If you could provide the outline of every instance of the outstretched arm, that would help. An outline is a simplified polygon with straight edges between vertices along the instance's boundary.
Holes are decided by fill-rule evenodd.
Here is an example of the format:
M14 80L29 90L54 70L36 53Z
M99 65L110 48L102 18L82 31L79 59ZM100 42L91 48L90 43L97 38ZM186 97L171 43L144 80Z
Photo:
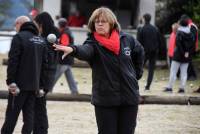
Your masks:
M91 60L94 56L94 48L90 41L88 41L86 40L83 45L79 45L67 46L62 46L54 44L53 46L55 47L55 50L59 51L63 51L64 53L62 57L63 58L70 54L70 56L73 56L81 60L87 61L91 61Z

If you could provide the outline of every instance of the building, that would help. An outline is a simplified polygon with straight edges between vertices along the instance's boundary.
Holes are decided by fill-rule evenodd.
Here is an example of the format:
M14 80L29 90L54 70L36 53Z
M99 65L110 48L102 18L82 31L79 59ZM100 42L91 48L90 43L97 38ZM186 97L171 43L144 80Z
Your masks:
M83 15L88 19L94 9L101 6L105 6L111 8L115 13L123 29L132 28L136 28L136 27L138 23L138 18L144 14L145 13L150 13L152 16L152 22L154 25L155 15L155 8L156 0L35 0L35 7L39 9L41 11L46 11L50 13L54 19L55 21L57 16L59 16L67 18L70 14L71 10L74 10L74 8L78 8Z
M41 13L41 11L46 11L50 13L56 24L57 20L55 19L59 17L63 17L67 18L74 9L78 9L86 18L86 22L88 20L91 14L95 9L99 7L104 6L108 7L112 9L116 15L123 30L125 30L133 35L135 35L136 31L134 29L137 27L139 18L141 16L145 13L149 13L152 15L152 19L151 23L154 24L155 20L155 8L156 0L34 0L34 7L38 9ZM71 29L75 37L75 44L82 44L85 39L86 39L87 35L87 31L84 27L74 28L72 27Z
M145 13L150 13L152 16L152 22L150 23L154 24L155 20L155 8L156 0L2 0L0 7L5 10L3 10L3 14L0 14L0 30L9 30L13 31L14 29L13 25L16 17L22 15L30 15L29 13L33 7L40 11L40 12L45 11L49 12L54 20L56 25L56 19L58 16L67 18L70 14L70 12L74 10L74 8L78 8L79 9L81 13L83 13L86 18L86 22L95 8L96 9L97 7L104 6L108 7L112 9L116 15L120 23L123 30L130 33L134 36L136 32L133 28L136 28L138 23L139 17L143 15ZM81 27L77 28L75 27L71 27L71 29L74 35L75 39L75 44L82 44L84 40L85 40L87 36L87 32L86 28ZM5 42L7 43L4 43L6 47L6 51L8 51L10 46L10 38ZM6 36L4 32L0 32L0 36ZM8 35L13 35L10 31ZM4 37L2 37L3 41ZM5 6L8 5L10 6Z

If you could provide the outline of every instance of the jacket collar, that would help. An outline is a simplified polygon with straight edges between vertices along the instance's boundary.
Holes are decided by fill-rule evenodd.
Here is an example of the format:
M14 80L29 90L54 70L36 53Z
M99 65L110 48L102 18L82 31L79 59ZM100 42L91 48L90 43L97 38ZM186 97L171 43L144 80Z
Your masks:
M123 32L121 30L119 33L120 39L124 37L125 36L127 35ZM88 35L89 38L94 38L92 33L89 32Z
M190 33L190 29L187 25L187 27L180 26L178 29L178 31L181 31L185 33Z

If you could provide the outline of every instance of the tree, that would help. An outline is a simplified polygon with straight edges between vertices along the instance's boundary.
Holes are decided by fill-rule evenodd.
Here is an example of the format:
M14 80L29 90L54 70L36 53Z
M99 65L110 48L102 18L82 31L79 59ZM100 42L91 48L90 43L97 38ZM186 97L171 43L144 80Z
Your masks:
M190 16L194 21L197 24L199 24L200 18L200 1L198 0L157 0L156 15L156 24L159 28L163 34L166 34L171 32L171 25L175 22L177 22L182 14L186 14Z
M184 7L185 9L188 13L194 22L199 26L200 26L200 1L198 0L190 0L188 5L185 5Z

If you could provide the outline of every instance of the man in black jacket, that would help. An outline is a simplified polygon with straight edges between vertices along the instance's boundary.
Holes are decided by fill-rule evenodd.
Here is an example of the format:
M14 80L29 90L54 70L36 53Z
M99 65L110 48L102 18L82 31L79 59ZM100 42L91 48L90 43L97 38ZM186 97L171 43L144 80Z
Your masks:
M137 38L139 42L143 45L145 52L145 64L147 60L149 61L148 70L148 74L147 83L145 87L145 90L149 90L150 88L151 83L153 79L154 72L156 60L157 55L158 51L158 47L160 46L160 40L159 33L156 27L150 24L151 16L150 14L145 14L144 13L143 18L145 22L144 26L142 28L138 34L137 33Z
M191 34L192 32L194 43L194 47L195 45L193 52L193 57L198 50L198 27L194 24L192 20L188 15L184 14L180 17L183 19L186 19L190 28ZM192 60L189 62L188 71L187 69L188 76L188 80L195 80L197 79L197 75L195 69L193 65Z
M30 20L27 16L21 16L16 19L15 24L16 31L18 32L13 38L10 49L9 54L8 66L7 71L7 80L6 80L8 87L9 92L7 109L6 110L6 114L5 121L3 125L1 130L1 134L12 134L14 130L21 109L23 113L23 121L24 123L21 134L31 134L33 127L34 109L35 99L35 95L36 91L40 89L40 76L42 73L42 69L46 60L46 49L44 44L44 40L38 36L38 30L36 26Z

